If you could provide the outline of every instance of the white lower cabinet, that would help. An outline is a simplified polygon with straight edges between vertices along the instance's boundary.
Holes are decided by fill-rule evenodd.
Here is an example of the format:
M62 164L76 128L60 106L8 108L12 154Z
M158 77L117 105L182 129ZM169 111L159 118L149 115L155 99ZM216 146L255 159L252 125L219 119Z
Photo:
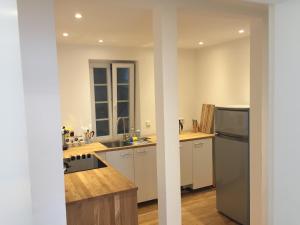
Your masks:
M123 150L107 152L106 155L106 161L109 163L122 174L127 177L127 178L133 182L135 181L134 172L134 160L133 149L125 149Z
M152 200L157 198L157 176L156 153L156 146L150 146L146 147L140 147L133 149L127 149L102 153L97 153L101 158L105 160L121 173L135 183L138 188L138 202L142 202ZM202 139L194 141L186 141L180 143L180 160L181 182L181 186L192 185L193 189L196 189L213 185L213 172L212 139L209 139Z
M138 188L138 202L142 202L152 200L157 198L157 187L156 154L156 146L151 146L149 147L142 147L133 149L116 151L106 152L106 161L109 163L122 174L128 178L135 183Z
M187 141L185 142L181 142L180 145L180 162L181 180L181 186L185 186L190 185L193 183L193 163L192 165L193 159L193 142L191 141Z
M156 148L155 146L151 146L149 147L144 147L138 148L134 150L134 160L135 182L136 186L137 184L138 190L138 202L142 202L152 200L157 198L157 180L156 157Z
M213 163L212 144L212 140L211 138L209 139L203 139L195 141L193 141L193 163L192 161L193 167L193 189L195 189L210 186L213 184Z
M96 152L96 155L99 157L101 158L99 159L106 160L106 152Z

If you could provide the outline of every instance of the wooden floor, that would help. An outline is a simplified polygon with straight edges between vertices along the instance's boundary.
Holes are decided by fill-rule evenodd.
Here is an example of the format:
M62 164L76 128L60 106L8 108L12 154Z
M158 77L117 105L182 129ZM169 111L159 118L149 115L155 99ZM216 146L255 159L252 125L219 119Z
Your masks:
M198 191L190 193L183 194L182 199L182 224L185 225L237 225L233 222L226 217L218 213L216 209L216 196L214 190L206 190L204 191ZM139 225L158 225L157 206L157 202L150 202L148 203L144 203L140 205L138 210L139 214Z

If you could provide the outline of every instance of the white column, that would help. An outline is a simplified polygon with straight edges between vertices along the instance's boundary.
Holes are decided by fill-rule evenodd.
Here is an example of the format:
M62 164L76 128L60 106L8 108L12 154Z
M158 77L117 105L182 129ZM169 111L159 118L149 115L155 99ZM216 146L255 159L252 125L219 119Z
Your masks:
M30 192L30 183L29 168L28 151L26 137L26 129L23 84L20 55L20 49L16 0L2 0L0 3L0 72L1 79L0 86L0 100L1 104L0 109L1 127L0 131L1 141L0 180L0 224L11 225L32 225L31 197Z
M60 126L61 128L60 118L57 65L56 52L56 45L54 23L53 0L18 0L22 63L23 69L27 127L30 164L30 169L33 207L33 225L61 225L66 224L63 163L62 160L63 156L61 143Z
M155 94L157 146L157 161L158 183L158 198L159 220L159 225L181 225L181 207L180 184L180 159L179 144L178 121L178 86L177 63L177 27L176 8L166 5L162 3L154 9L154 43L155 65Z
M266 225L267 205L267 194L266 190L268 182L267 169L267 165L268 161L266 156L268 147L266 142L268 133L267 128L269 124L268 118L268 110L269 104L268 93L269 89L268 80L268 43L267 39L268 35L267 17L252 19L251 24L250 49L251 54L250 59L250 69L251 73L250 78L250 106L251 104L250 113L250 190L250 211L251 225Z
M270 42L271 40L271 71L273 91L273 101L272 108L273 116L272 120L273 124L272 142L273 146L272 165L273 174L269 174L273 177L269 192L271 197L270 202L271 211L269 224L276 225L299 225L300 195L300 178L299 174L300 168L300 149L299 145L300 129L300 67L300 28L299 24L300 18L300 0L290 0L277 3L272 7L270 19L271 25Z

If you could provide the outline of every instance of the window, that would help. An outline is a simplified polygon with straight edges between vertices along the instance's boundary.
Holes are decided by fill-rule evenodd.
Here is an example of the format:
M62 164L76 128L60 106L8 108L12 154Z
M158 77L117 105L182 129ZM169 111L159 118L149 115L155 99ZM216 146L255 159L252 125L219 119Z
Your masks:
M134 127L134 78L134 63L100 63L94 62L90 63L91 83L92 109L93 128L96 132L96 136L102 139L108 139L114 137L116 137L124 132L123 121L125 122L125 132L128 133L130 128Z

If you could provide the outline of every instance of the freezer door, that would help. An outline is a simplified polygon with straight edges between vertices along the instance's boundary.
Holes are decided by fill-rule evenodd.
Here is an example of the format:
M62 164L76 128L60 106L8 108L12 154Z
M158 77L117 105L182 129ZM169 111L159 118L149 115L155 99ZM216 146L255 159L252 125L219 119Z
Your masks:
M220 108L217 108L215 112L215 128L216 132L218 132L226 134L230 134L234 136L249 136L249 111L248 109L242 110L236 110Z
M217 207L219 211L236 221L244 225L249 225L250 196L249 187L249 148L248 143L232 138L223 137L217 136L215 139L214 148L215 152L214 156L215 160L216 191Z

